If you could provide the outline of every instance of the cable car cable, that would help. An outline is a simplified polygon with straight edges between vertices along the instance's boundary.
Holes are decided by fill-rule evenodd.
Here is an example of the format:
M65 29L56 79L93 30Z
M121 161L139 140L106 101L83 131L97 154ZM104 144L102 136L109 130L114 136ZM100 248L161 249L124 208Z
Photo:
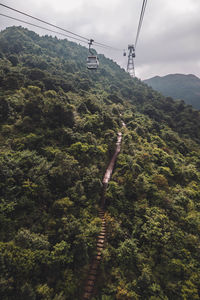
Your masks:
M0 6L2 6L15 12L19 13L35 20L43 23L63 31L68 33L71 35L70 36L60 32L49 29L46 28L29 22L18 19L14 17L10 16L0 13L0 15L9 18L29 25L58 34L65 36L72 39L77 40L81 42L89 44L89 52L92 53L90 48L93 42L96 47L101 47L105 49L111 49L117 51L123 51L123 49L121 49L107 45L102 43L96 42L92 39L90 39L58 26L26 13L6 5L0 2ZM143 2L138 26L137 31L135 43L135 48L132 44L134 53L132 53L132 57L135 57L135 51L139 37L144 17L146 7L147 3L147 0L143 0ZM94 55L90 57L88 55L88 61L87 61L89 70L90 69L97 69L97 68L99 64L98 57ZM126 56L126 52L124 51L123 55ZM72 36L76 36L76 38L74 37Z
M147 0L143 0L143 1L140 17L138 27L136 37L135 44L135 48L136 48L140 33L143 21L144 16L147 3Z
M137 44L137 43L139 36L142 24L142 22L144 15L144 9L145 5L144 7L145 2L143 2L142 10L141 11L140 18L138 26L136 38L135 43L136 46Z
M65 28L60 27L48 22L41 19L33 16L11 7L4 4L0 3L0 5L6 8L16 12L24 15L31 18L43 23L44 23L50 26L54 27L58 29L66 32L78 37L87 41L88 44L89 40L91 40L85 37L68 30L64 29ZM120 49L101 43L93 41L96 46L103 47L109 49L111 49L117 51L122 51L124 50ZM22 21L23 23L26 21ZM35 26L34 24L33 26Z
M0 16L3 16L13 20L19 21L19 22L27 24L44 30L57 34L73 39L78 41L81 42L88 44L88 42L72 36L70 36L66 34L56 31L53 30L39 25L34 24L30 22L25 21L14 17L10 16L0 13ZM103 48L107 49L107 47L99 45L94 45L97 47Z
M143 0L143 3L141 12L139 21L137 33L136 37L135 46L136 47L140 32L144 16L146 6L147 2L147 0Z
M123 49L116 48L111 46L108 46L108 45L97 42L94 41L94 44L104 47L109 48L113 50L119 51L123 51Z
M46 28L39 25L34 24L26 21L20 20L22 19L18 19L14 17L13 17L0 13L0 15L14 20L24 23L29 25L34 26L38 28L46 30L54 33L59 34L63 36L65 36L69 38L74 39L76 40L87 44L88 43L84 40L79 39L75 37L71 36L68 35L60 32L55 31L51 29Z
M71 31L67 30L55 25L43 20L36 17L30 15L21 11L8 6L1 3L0 4L0 5L4 7L14 11L18 13L22 14L38 21L46 24L50 26L52 26L56 28L69 33L83 39L88 41L89 39L78 34L74 33Z

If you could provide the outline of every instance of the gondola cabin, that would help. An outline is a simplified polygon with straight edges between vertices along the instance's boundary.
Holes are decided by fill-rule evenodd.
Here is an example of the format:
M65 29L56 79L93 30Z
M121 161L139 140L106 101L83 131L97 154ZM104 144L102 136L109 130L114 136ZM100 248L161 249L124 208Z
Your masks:
M87 62L87 68L90 69L97 69L99 65L99 61L98 57L94 55L90 55L89 57L88 55Z

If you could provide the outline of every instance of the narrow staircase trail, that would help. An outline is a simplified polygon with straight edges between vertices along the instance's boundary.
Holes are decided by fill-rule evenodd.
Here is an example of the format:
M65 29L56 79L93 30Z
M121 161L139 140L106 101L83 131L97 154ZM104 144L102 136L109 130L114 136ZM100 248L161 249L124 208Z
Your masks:
M120 152L121 148L122 134L121 132L118 132L116 146L114 154L106 170L102 183L103 185L102 190L101 201L101 205L99 209L99 216L101 219L102 224L101 227L101 231L97 239L97 248L96 255L92 261L91 265L90 266L88 275L86 283L84 289L84 293L83 300L87 300L92 298L94 292L94 288L97 276L98 268L99 267L102 255L102 251L104 247L106 236L106 222L104 217L105 213L105 194L109 180L110 180L114 167L117 157ZM122 120L122 126L125 127L125 124Z

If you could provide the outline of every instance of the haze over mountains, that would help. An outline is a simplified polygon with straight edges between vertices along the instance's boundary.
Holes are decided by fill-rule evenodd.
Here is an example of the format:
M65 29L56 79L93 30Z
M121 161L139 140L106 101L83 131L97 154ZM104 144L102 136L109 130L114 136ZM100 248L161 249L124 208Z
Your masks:
M188 104L192 105L195 109L200 109L200 79L196 76L192 74L185 75L183 74L170 74L162 77L158 76L154 77L143 81L154 89L160 92L164 95L166 96L170 96L176 99L182 99Z

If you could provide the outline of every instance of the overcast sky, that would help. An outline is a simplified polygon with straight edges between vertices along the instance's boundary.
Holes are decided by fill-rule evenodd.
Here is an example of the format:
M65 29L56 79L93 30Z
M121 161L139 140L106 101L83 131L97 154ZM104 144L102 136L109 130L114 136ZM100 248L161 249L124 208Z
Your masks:
M194 74L200 78L200 0L148 0L142 28L137 47L135 63L136 72L136 76L142 79L146 79L158 75L163 76L172 73ZM106 44L122 49L135 42L136 33L142 4L143 0L3 0L0 3L7 5L72 31L76 33ZM122 52L112 51L106 51L101 48L95 48L99 53L103 53L114 60L125 68L127 61ZM0 12L18 18L34 23L40 24L34 21L0 6ZM0 15L0 30L4 29L9 26L14 25L21 25L16 21L10 20ZM49 33L35 28L28 25L22 25L41 34L47 34Z

